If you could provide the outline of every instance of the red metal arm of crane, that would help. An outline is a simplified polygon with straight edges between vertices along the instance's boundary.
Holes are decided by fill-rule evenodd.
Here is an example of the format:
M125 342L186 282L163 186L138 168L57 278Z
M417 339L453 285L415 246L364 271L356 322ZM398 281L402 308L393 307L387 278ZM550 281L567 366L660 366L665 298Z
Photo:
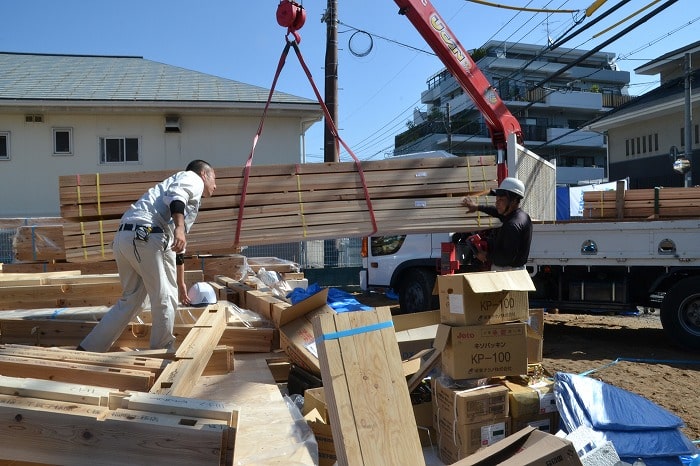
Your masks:
M399 13L406 16L468 95L483 115L489 129L492 141L497 150L505 150L508 135L515 133L518 141L522 143L522 132L518 120L512 115L498 95L496 90L480 70L432 5L429 0L394 0L400 9Z

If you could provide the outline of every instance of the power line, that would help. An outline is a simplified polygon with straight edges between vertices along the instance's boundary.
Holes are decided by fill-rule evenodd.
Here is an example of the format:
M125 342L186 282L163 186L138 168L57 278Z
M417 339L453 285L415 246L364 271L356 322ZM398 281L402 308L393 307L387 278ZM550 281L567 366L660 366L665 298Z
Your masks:
M405 123L404 121L394 124L394 122L408 111L408 108L398 114L378 130L361 141L362 146L361 150L369 149L376 142L383 139L386 134L393 129ZM604 17L610 14L624 4L630 0L623 0L609 10L598 17L591 23L587 23L586 26L567 36L561 35L555 44L559 45L574 37L598 22ZM667 33L648 44L626 54L618 56L618 61L625 60L631 60L631 56L637 53L645 48L649 45L657 43L672 35L676 32L696 22L700 18L696 18L668 33ZM399 46L432 55L430 52L381 36L375 35L376 37ZM503 30L506 26L511 24L520 13L519 11L503 26L499 30ZM383 147L378 151L374 152L370 157L374 157L391 148L390 147ZM627 28L623 34L616 35L614 39L605 43L607 44L618 39L628 32ZM570 33L575 26L580 23L574 23L564 34ZM353 27L343 23L344 26L352 28L356 30L366 32L366 31ZM633 85L636 86L641 86L645 83ZM542 20L539 24L543 24L546 20ZM391 82L390 80L383 88ZM583 43L590 41L589 39Z

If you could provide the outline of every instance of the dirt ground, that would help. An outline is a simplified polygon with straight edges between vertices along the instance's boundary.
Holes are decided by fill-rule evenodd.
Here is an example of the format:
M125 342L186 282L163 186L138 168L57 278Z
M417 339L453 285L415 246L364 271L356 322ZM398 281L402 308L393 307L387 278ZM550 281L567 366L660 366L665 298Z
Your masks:
M682 430L690 440L700 440L700 353L681 349L672 345L663 333L658 312L635 315L581 314L562 313L545 315L543 366L548 373L565 372L577 374L588 371L595 371L589 376L642 396L682 418L686 425ZM377 293L356 295L359 302L372 306L392 306L392 312L398 312L398 304Z

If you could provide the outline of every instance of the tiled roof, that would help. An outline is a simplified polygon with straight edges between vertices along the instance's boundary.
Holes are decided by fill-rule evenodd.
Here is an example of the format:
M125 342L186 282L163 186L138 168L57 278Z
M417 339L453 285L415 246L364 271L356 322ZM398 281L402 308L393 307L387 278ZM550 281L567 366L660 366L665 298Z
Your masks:
M263 103L267 101L270 89L263 88L178 67L147 60L142 57L0 53L0 99L103 101L194 102L234 102ZM316 101L280 92L274 92L273 103L308 104Z

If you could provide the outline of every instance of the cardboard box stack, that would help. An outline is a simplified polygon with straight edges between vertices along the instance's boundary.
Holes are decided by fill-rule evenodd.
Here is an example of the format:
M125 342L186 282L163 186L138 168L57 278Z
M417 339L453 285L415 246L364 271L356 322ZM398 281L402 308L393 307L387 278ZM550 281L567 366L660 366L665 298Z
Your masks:
M554 384L552 380L543 378L533 384L527 377L513 378L505 380L505 385L508 389L511 426L513 432L520 430L525 427L530 426L547 433L555 434L558 430L559 418L554 393Z
M509 403L509 389L503 384L485 385L489 379L528 374L528 331L529 307L528 292L535 289L527 270L501 272L481 272L438 276L436 285L440 303L440 326L448 327L449 336L441 358L442 376L433 381L434 419L438 440L438 455L444 463L451 464L472 454L482 448L505 438L510 432Z

